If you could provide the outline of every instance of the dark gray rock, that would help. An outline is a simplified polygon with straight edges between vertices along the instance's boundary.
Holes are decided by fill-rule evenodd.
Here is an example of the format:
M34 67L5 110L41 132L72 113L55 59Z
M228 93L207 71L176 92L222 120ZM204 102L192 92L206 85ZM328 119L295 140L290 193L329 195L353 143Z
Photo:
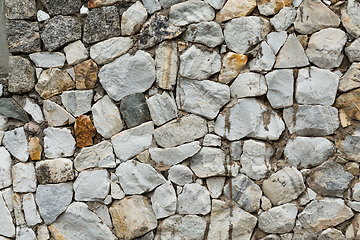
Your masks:
M81 25L80 21L72 17L68 16L57 16L47 20L45 22L43 31L41 33L41 38L44 43L46 50L51 51L55 50L71 42L81 39Z
M349 188L349 183L355 178L352 174L344 170L342 166L338 163L332 161L328 161L313 169L312 173L308 176L307 181L309 187L317 193L324 196L335 197L343 197L343 192Z
M10 56L9 59L9 66L8 91L13 93L22 94L23 94L30 91L35 85L36 80L35 79L35 70L32 66L29 60L19 56Z
M145 122L150 120L150 115L149 111L144 94L142 93L137 93L124 97L121 101L120 106L120 110L128 127L131 128L139 125Z
M6 24L7 35L7 39L9 50L9 52L14 53L22 52L23 53L29 53L41 50L40 41L39 27L37 22L29 22L21 20L9 20Z
M0 98L0 115L2 115L7 117L14 118L20 120L24 122L28 122L29 120L27 113L11 98Z
M341 152L346 159L358 162L360 161L360 155L359 157L360 147L360 132L358 127L355 132L351 135L346 136L344 140L341 140L336 143L339 151Z
M155 14L144 24L142 30L141 28L139 43L139 47L142 49L149 48L155 46L156 44L161 42L167 39L171 39L176 37L182 33L181 28L177 27L171 23L169 21L166 17L160 14Z
M107 39L111 37L119 36L121 32L120 31L120 19L118 11L115 6L110 6L108 7L96 8L90 11L85 21L84 30L83 41L88 44L93 43Z
M81 0L41 0L41 1L44 5L50 15L67 15L75 13L79 11L81 7Z
M36 16L37 10L36 12L36 7L35 0L5 0L5 16L9 19L30 19Z

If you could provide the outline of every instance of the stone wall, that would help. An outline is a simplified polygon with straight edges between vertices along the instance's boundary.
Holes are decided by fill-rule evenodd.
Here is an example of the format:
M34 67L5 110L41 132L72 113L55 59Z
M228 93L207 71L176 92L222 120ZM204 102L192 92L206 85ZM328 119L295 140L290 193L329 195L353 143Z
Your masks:
M141 0L5 0L10 61L10 76L0 81L0 239L35 240L104 240L119 239L166 240L187 239L239 240L360 239L360 187L359 179L360 141L360 1L314 0Z

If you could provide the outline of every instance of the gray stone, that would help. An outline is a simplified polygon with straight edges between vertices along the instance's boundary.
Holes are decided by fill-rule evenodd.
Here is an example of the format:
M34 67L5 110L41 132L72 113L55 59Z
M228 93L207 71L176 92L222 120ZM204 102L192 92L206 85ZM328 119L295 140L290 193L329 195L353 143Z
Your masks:
M45 100L43 103L43 110L45 118L49 125L53 127L58 126L62 126L74 123L75 122L75 118L68 112L57 104L49 100Z
M135 55L126 54L118 58L112 62L103 66L98 74L100 82L110 97L116 101L120 100L124 97L134 93L138 93L143 92L150 88L156 78L155 73L155 64L149 53L142 51L137 51Z
M136 94L129 95L123 98L120 103L120 110L127 126L129 128L131 128L139 125L150 120L150 114L149 109L147 105L145 97L143 93L134 93Z
M74 177L73 162L69 159L59 158L60 159L50 160L40 161L36 162L36 164L35 168L36 174L39 184L58 183L70 181L74 179Z
M218 115L219 111L224 105L230 101L230 89L227 85L207 80L200 81L188 80L184 78L180 78L178 82L176 93L176 99L178 108L182 110L202 116L208 119L214 119Z
M272 208L270 210L263 213L259 216L259 228L263 231L269 233L285 233L289 232L293 229L295 225L295 221L298 211L297 206L294 204L285 204L280 206Z
M281 9L278 14L277 14L272 18L270 20L270 24L274 27L276 31L285 31L294 23L297 13L298 12L294 9L290 7L285 7Z
M32 193L28 193L28 194L23 195L23 200L22 205L23 203L23 209L25 216L26 222L28 226L34 226L42 222L42 220L37 210L37 208L35 202L34 197Z
M239 161L243 150L243 146L241 141L233 141L232 143L231 141L230 148L230 153L231 159L235 161Z
M67 44L80 39L81 37L81 25L80 21L72 17L68 16L60 16L62 15L51 18L45 21L44 27L41 33L41 38L45 46L45 49L49 51L53 51Z
M346 4L342 9L341 14L342 23L345 28L350 35L355 38L358 38L360 35L360 17L358 13L360 10L360 3L355 0L349 0Z
M299 41L299 40L295 34L290 34L287 39L284 45L281 49L276 59L275 63L274 68L286 68L303 67L309 65L309 62L307 56L306 56L303 48Z
M244 17L238 18L233 19L225 24L224 33L225 41L228 48L238 53L245 54L249 50L251 46L257 45L260 41L264 40L265 36L271 31L271 27L269 21L259 17L252 16L248 17Z
M214 134L209 134L205 135L205 136L203 140L203 144L201 145L208 147L221 147L221 137L218 136Z
M219 10L223 7L226 1L227 0L205 0L205 2L206 2L214 8L214 9Z
M68 15L73 14L77 12L79 12L81 5L81 1L79 0L68 0L65 2L61 0L41 0L50 15L60 15L58 14L64 15Z
M168 181L163 184L155 189L154 193L151 198L152 207L156 216L156 219L159 219L167 217L175 214L176 209L177 199L175 191L170 181Z
M267 94L267 98L271 105L275 109L280 108L284 108L289 107L293 105L294 80L293 71L292 69L284 69L280 70L275 70L265 75L266 80L268 89Z
M144 6L149 14L153 14L155 12L159 10L161 10L161 6L158 0L141 0Z
M285 42L287 38L287 32L285 31L281 31L279 32L273 32L269 33L266 37L267 42L275 55L276 55Z
M44 119L42 111L39 105L35 103L35 101L31 99L26 97L22 98L23 97L16 99L14 95L14 97L27 113L31 115L31 116L35 122L40 124L41 123L45 120Z
M339 90L340 92L344 92L360 87L360 80L359 82L360 74L360 63L356 62L353 62L345 74L341 77L340 76L339 85Z
M226 177L213 177L209 178L206 178L206 184L210 193L210 196L213 198L217 198L222 194L225 182Z
M3 196L0 192L0 212L1 218L0 233L2 236L11 237L15 237L15 228L13 222L13 220L8 208L7 209L6 204L3 198ZM8 239L6 238L4 238L4 240Z
M111 229L113 228L113 227L110 216L108 209L105 205L101 205L100 207L94 210L94 211L103 222L104 223Z
M12 93L21 94L23 94L29 92L35 85L35 71L31 64L29 60L26 59L19 56L10 56L9 59L9 66L10 66L9 70L8 87L8 91Z
M30 59L34 62L37 68L49 68L54 67L61 68L64 66L65 60L65 56L63 53L59 52L36 52L38 53L33 53L29 55Z
M183 165L175 165L171 167L168 172L169 173L168 177L170 181L180 186L185 186L183 185L188 184L192 183L193 179L193 174L192 172L187 166Z
M78 176L74 182L74 186L75 198L76 201L100 201L104 199L108 194L110 189L109 174L104 168L99 170L87 171L82 171Z
M36 188L36 181L34 164L32 163L18 163L14 165L12 169L13 187L14 192L24 193L27 192L35 192Z
M11 185L12 184L11 169L12 160L10 155L4 147L0 147L0 163L1 161L0 168L0 189L2 189Z
M138 1L132 5L122 14L121 25L121 34L124 35L133 35L139 31L143 23L146 21L147 17L147 13L146 9L143 4L139 1Z
M291 134L295 133L300 136L324 136L333 134L334 132L339 126L338 110L335 108L330 106L310 105L300 105L295 112L293 107L288 108L284 109L283 116L285 122ZM294 123L296 119L296 124Z
M186 184L184 187L182 192L178 197L177 213L180 214L196 214L205 215L209 213L211 209L211 204L210 195L207 189L199 184L197 183L194 183L190 184Z
M353 161L360 162L359 152L360 140L360 132L358 131L356 131L351 135L346 136L344 140L339 140L336 144L338 149L342 154L345 158Z
M37 22L29 22L21 20L7 20L6 25L7 39L9 51L11 53L29 53L39 51L41 50L39 27Z
M178 53L177 55L178 50L177 43L173 41L166 41L161 43L156 50L155 60L156 66L156 72L157 76L156 81L157 85L162 89L173 90L176 83L177 74L178 70Z
M11 98L0 98L0 114L4 117L14 118L20 120L24 122L28 122L29 120L29 118L26 112Z
M93 90L77 90L75 91L66 91L62 93L61 98L62 102L66 109L68 111L74 115L76 117L77 117L90 111L91 109L91 104L93 97Z
M121 188L120 185L115 182L111 181L110 183L110 187L111 197L115 199L121 199L125 197L125 194ZM113 173L110 174L113 175ZM116 176L115 173L114 175Z
M79 63L85 60L89 57L89 53L87 49L85 47L81 40L78 40L64 47L64 51L66 55L66 59L69 65L74 65Z
M170 96L168 92L164 91L161 95L157 94L147 99L147 103L150 113L152 119L155 125L159 126L177 117L178 117L177 111L177 107L174 99Z
M2 141L5 148L17 159L23 162L27 161L29 157L29 150L28 143L23 126L10 131L6 131L4 137Z
M274 64L276 59L274 54L271 48L266 42L267 41L263 41L260 45L260 47L256 55L249 63L250 69L251 71L260 72L267 72L271 70Z
M75 141L72 135L70 130L66 128L57 128L49 127L43 130L45 135L44 140L44 148L45 156L48 158L55 158L71 156L73 155L75 148Z
M318 239L321 240L340 240L345 239L345 237L340 230L338 230L334 228L329 228L325 230L320 234Z
M159 0L160 3L163 8L166 9L164 8L169 8L173 5L177 4L178 3L182 1L180 0Z
M221 27L218 23L214 22L199 22L201 23L193 24L189 25L186 32L185 31L184 40L197 43L201 43L202 44L212 48L217 46L221 44L224 40L224 38Z
M216 51L210 52L201 50L194 45L193 45L180 56L180 67L179 72L182 77L198 80L203 80L207 79L212 75L220 71L221 69L221 60L220 56Z
M35 233L32 229L25 226L18 226L16 229L16 240L37 240L36 234Z
M5 15L7 19L29 19L33 18L36 14L36 5L35 0L5 0Z
M250 97L260 96L265 95L267 91L267 87L265 79L263 75L257 73L249 72L247 73L243 73L238 75L238 76L231 85L230 88L231 93L231 97L241 98Z
M345 53L348 58L350 62L360 62L360 39L355 39L349 46L345 48Z
M306 168L318 166L324 162L329 159L329 157L333 156L335 150L333 145L330 141L325 138L315 138L301 137L297 137L293 139L289 139L284 150L284 155L285 159L295 167L300 168Z

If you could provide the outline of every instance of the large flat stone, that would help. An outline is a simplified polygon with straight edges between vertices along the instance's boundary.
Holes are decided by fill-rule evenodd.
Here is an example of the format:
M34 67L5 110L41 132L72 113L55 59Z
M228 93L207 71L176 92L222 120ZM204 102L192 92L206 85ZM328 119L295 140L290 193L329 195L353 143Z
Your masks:
M175 214L177 201L177 198L174 187L170 181L168 181L163 184L155 189L154 193L151 198L152 207L156 216L157 219L159 219L167 217Z
M200 43L212 48L217 46L221 44L224 40L224 38L221 27L218 23L214 22L199 22L201 23L193 24L189 25L186 32L185 31L184 40L192 42Z
M66 128L61 128L63 129L57 128L49 127L43 131L45 135L44 140L44 147L45 157L50 158L69 157L73 155L75 148L75 141L72 135L70 130Z
M298 37L294 34L290 34L287 39L284 45L281 49L277 56L274 68L286 68L303 67L309 65L309 62L307 56L306 56L303 48L299 41Z
M74 115L75 117L79 117L79 116L88 112L91 110L91 104L93 96L93 90L77 90L75 91L67 91L63 92L61 96L61 100L67 111Z
M104 199L108 195L110 188L109 173L104 169L99 169L97 170L82 171L78 176L74 182L74 186L75 198L76 201L100 201Z
M157 94L147 99L147 105L148 105L151 117L155 125L159 126L177 117L178 117L177 111L177 107L175 101L170 95L168 92L164 91L161 95Z
M269 210L263 213L259 216L259 228L263 231L269 233L277 233L281 234L289 232L294 228L295 224L296 217L298 212L297 206L294 204L283 204L283 205L276 207L272 208Z
M0 113L2 117L3 118L7 117L12 118L14 118L22 121L25 122L29 121L29 118L26 112L11 98L0 98ZM4 130L6 129L1 129Z
M280 70L275 70L265 75L266 80L268 88L267 94L267 98L271 105L274 109L281 108L289 107L293 105L294 79L293 74L293 70L289 69L284 69Z
M43 110L45 118L48 123L50 127L62 126L74 123L75 122L75 118L68 112L63 108L57 104L49 100L45 100L43 103Z
M209 213L211 209L210 194L206 188L197 183L194 183L190 184L186 184L183 189L181 193L178 197L177 213L182 214L198 214L205 215Z

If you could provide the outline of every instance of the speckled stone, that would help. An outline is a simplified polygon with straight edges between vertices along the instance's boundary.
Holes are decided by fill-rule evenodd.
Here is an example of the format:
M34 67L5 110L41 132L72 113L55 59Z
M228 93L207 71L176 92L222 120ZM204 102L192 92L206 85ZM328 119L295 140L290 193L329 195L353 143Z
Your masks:
M29 53L39 51L41 50L40 40L39 27L37 22L29 22L21 20L8 20L6 24L7 37L8 47L10 53Z
M35 0L5 0L5 16L9 19L30 19L37 15L36 9L36 5Z
M35 70L32 66L29 60L19 56L10 56L9 59L9 65L10 69L9 70L8 91L12 93L23 94L29 92L35 85Z
M81 5L81 0L65 0L67 1L61 0L41 0L41 1L44 5L50 15L60 15L58 14L64 15L68 15L73 14L77 12L79 12Z
M76 146L81 148L84 147L93 145L93 142L92 137L94 137L96 133L96 130L94 126L91 121L89 116L81 115L76 119L74 129L75 129L76 145Z
M76 88L82 90L90 89L94 88L94 87L98 80L97 76L98 68L96 63L92 60L88 60L78 64L74 66L75 74Z

